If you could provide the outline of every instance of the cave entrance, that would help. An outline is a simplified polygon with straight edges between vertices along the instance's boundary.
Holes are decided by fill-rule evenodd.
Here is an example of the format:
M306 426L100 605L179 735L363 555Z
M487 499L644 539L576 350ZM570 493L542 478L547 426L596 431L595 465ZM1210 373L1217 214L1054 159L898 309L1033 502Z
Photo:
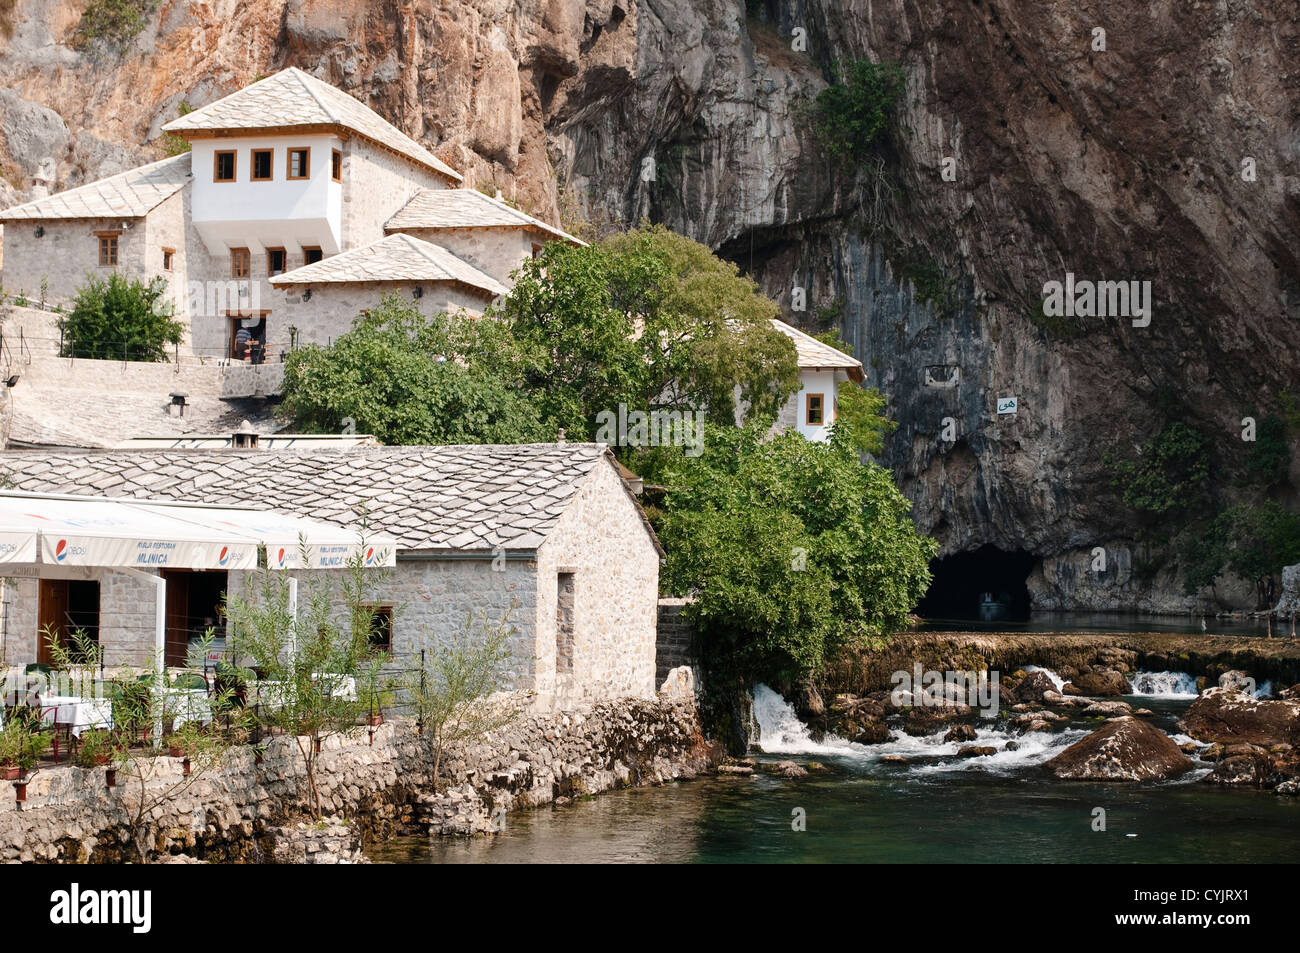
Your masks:
M1036 561L1033 555L1023 550L1008 552L986 543L975 550L934 559L931 564L933 578L929 589L919 604L917 613L928 620L1024 621L1029 618L1031 606L1027 579Z

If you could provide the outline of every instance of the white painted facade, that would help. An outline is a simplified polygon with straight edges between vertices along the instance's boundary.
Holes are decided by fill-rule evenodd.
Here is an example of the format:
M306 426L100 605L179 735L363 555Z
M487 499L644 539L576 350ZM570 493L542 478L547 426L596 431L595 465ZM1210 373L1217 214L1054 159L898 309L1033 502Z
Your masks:
M212 255L227 255L232 248L247 248L256 255L270 248L285 248L300 255L305 247L319 247L323 254L334 254L343 249L343 178L332 179L333 153L338 150L341 160L345 142L335 135L295 135L291 136L247 136L196 139L192 144L192 222ZM308 149L307 178L288 178L290 150ZM215 179L217 153L231 153L235 156L235 181L219 181ZM271 179L264 181L253 181L253 152L271 153Z

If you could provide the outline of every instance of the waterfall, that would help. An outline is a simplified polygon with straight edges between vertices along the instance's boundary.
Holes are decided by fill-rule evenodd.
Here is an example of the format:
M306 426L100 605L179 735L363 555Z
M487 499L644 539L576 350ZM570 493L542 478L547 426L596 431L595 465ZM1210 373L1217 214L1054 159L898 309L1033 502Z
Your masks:
M776 692L764 684L757 683L753 692L753 712L758 728L757 748L766 754L849 754L862 751L863 747L831 734L825 735L820 743L813 739L809 730L798 718L793 707Z
M1055 688L1058 693L1064 694L1064 680L1058 674L1051 670L1044 667L1033 665L1027 665L1022 667L1026 673L1032 673L1041 670L1051 680Z
M1138 672L1132 678L1133 695L1140 696L1178 698L1195 698L1198 694L1195 677L1185 672L1167 671L1158 672Z

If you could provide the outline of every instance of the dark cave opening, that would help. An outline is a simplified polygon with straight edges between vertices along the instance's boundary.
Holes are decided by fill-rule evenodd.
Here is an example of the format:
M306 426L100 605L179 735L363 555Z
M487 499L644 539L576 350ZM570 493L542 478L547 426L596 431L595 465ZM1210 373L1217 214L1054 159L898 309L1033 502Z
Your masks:
M975 550L938 558L931 562L932 582L916 611L926 619L978 620L991 621L1023 621L1028 619L1031 608L1027 579L1036 561L1032 554L1023 550L1008 552L986 543Z

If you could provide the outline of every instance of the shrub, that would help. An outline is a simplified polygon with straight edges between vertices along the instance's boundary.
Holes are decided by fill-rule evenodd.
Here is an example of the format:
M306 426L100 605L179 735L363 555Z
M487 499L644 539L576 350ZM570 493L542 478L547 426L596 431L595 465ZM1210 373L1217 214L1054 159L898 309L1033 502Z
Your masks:
M157 7L158 0L91 0L74 30L69 45L78 52L110 52L121 54L138 36L147 24L149 17Z
M77 293L71 313L59 323L65 335L60 355L68 357L149 361L167 360L166 345L180 343L185 326L172 318L172 305L166 300L167 284L161 277L146 283L114 273L107 280L91 275Z
M813 104L813 129L816 139L836 160L858 162L870 153L892 120L896 102L904 87L904 73L898 65L874 63L865 58L832 67L832 83L819 93Z

